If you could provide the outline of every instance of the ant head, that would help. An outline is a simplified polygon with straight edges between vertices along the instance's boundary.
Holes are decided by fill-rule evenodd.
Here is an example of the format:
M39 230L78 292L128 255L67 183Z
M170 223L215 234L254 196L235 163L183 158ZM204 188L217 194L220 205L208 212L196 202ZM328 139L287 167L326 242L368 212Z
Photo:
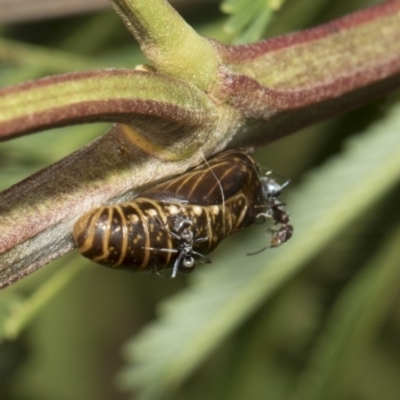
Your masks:
M191 229L188 229L193 226L193 221L188 217L184 215L180 214L177 214L170 217L170 222L171 226L175 232L187 231Z
M270 170L265 173L265 175L260 177L260 181L265 199L278 198L283 190L290 182L290 180L279 174ZM278 181L270 177L270 175L274 175L279 178L281 178L277 180L283 180L283 183L278 183Z
M275 180L272 179L267 176L260 178L261 183L265 199L279 197L283 188L283 185L278 184Z

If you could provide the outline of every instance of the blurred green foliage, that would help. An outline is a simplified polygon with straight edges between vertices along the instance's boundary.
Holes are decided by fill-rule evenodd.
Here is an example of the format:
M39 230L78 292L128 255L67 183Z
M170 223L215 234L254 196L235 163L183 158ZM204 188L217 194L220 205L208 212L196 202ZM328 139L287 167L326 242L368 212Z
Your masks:
M147 274L130 274L108 270L90 263L74 252L0 292L0 398L9 400L136 399L212 399L325 400L329 399L396 400L399 392L400 354L399 288L400 284L399 226L400 126L398 98L394 95L361 109L301 131L257 151L256 157L261 164L291 178L293 182L282 197L291 213L295 230L293 239L280 249L268 250L258 256L246 257L245 253L263 247L265 227L255 227L225 241L212 256L213 265L199 267L191 276L170 280ZM132 66L143 61L137 46L115 14L110 11L74 18L2 27L0 43L0 87L46 75L86 68ZM0 189L4 189L77 149L107 130L107 125L98 124L52 130L0 144ZM271 11L250 33L267 37L309 27L369 5L368 1L343 1L285 0L277 13ZM202 34L226 42L253 40L248 31L262 15L259 11L248 18L250 0L224 1L231 15L225 16L211 3L184 8L184 18ZM266 0L256 6L270 10L272 2ZM8 51L13 42L15 52ZM235 21L234 29L226 30Z

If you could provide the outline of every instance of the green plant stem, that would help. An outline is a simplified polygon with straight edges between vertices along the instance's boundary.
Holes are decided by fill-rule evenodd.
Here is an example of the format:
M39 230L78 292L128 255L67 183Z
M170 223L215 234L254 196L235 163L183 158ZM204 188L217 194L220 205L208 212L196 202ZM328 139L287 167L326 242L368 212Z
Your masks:
M145 55L153 64L159 70L192 83L202 90L206 90L215 82L219 60L216 52L209 41L197 34L165 0L111 0L114 8L132 34L136 37Z

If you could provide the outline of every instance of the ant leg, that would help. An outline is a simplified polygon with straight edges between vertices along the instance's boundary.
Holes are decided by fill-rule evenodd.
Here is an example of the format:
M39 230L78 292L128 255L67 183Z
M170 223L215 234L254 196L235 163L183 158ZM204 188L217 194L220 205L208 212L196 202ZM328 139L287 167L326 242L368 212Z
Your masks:
M171 278L175 278L177 274L180 262L184 256L185 255L181 252L178 256L174 264L173 270L171 276Z
M266 212L262 213L259 213L256 217L257 221L259 218L263 218L258 222L255 223L259 224L262 224L266 222L268 220L266 219L271 219L272 217L272 215L270 213Z
M201 259L200 261L204 263L212 263L212 260L200 253L195 251L191 252L196 255Z
M203 237L194 239L194 242L199 243L199 242L203 242L208 240L208 239L207 235L206 237Z
M158 248L148 247L142 247L142 249L149 250L158 251L174 253L178 253L179 251L175 249Z

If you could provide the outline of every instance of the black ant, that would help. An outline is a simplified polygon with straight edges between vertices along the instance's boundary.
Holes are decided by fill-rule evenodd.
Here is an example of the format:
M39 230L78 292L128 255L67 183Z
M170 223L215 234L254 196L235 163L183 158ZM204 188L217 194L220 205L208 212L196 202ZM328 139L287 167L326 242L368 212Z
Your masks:
M271 218L273 222L273 228L269 229L272 235L268 245L257 251L252 253L247 253L247 255L255 255L260 253L270 247L273 248L278 247L287 242L292 237L293 231L293 227L290 223L290 216L284 208L286 204L279 201L279 197L282 191L291 181L287 179L283 184L280 184L276 181L268 176L272 173L269 171L265 176L260 178L261 184L263 189L265 204L263 207L267 210L258 215L257 218L262 218L264 219Z
M193 222L189 217L179 214L169 217L170 219L169 225L172 229L168 229L162 224L169 234L179 242L176 248L166 249L168 248L160 248L146 247L146 249L150 250L174 253L179 253L174 263L171 278L175 278L178 272L182 274L187 274L193 271L195 267L195 256L199 257L203 263L211 263L212 261L202 254L193 249L194 244L208 240L208 237L201 237L197 238L193 231Z

